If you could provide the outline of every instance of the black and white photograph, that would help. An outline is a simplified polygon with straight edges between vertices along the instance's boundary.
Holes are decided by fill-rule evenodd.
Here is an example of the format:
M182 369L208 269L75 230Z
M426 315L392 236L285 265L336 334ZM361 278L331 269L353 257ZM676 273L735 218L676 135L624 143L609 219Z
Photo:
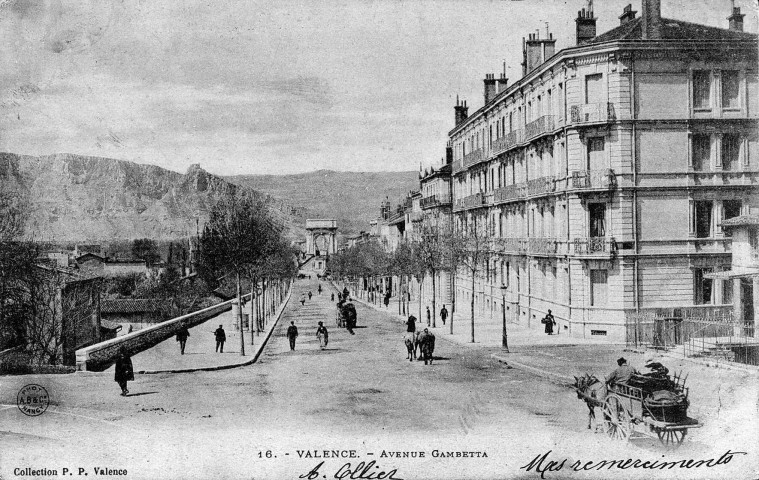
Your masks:
M759 16L757 0L182 0L0 0L0 479L225 479L362 480L759 479Z

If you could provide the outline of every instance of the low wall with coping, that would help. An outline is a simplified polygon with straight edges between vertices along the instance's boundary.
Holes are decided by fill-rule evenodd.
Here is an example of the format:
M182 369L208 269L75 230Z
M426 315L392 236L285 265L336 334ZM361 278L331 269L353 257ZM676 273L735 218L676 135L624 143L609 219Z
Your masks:
M125 347L128 355L132 356L150 348L176 335L182 327L191 328L232 309L232 305L236 298L195 312L168 320L143 329L80 349L76 351L76 362L77 370L104 371L112 365L121 347ZM243 296L243 302L250 300L250 294Z

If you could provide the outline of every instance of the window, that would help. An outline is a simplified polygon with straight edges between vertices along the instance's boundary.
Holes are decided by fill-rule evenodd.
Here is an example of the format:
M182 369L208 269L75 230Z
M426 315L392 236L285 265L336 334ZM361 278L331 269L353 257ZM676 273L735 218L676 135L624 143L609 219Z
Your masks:
M725 134L722 136L721 151L722 168L726 171L739 170L740 137L735 134Z
M694 171L703 171L707 170L710 164L710 155L711 151L710 144L710 136L703 134L694 134L692 137L692 162Z
M741 213L742 202L739 200L724 200L723 203L723 220L735 217L740 215ZM725 236L729 237L732 233L730 229L724 231Z
M608 274L607 270L590 270L591 290L591 306L601 306L606 305L608 294Z
M694 304L699 305L710 304L712 303L713 283L713 279L705 278L705 274L712 272L710 268L696 268L694 271Z
M589 230L590 237L605 237L605 215L606 205L601 203L593 203L589 204L590 232Z
M722 108L728 109L740 109L740 101L739 72L735 70L723 70L721 76L722 98Z
M601 103L605 101L603 94L602 74L594 74L585 76L585 104L594 104Z
M695 216L696 238L710 238L712 235L712 217L713 201L695 201Z
M605 156L605 141L603 137L588 138L588 170L602 170L606 168L607 164Z
M695 109L711 109L711 75L709 71L694 71L693 76L693 104Z

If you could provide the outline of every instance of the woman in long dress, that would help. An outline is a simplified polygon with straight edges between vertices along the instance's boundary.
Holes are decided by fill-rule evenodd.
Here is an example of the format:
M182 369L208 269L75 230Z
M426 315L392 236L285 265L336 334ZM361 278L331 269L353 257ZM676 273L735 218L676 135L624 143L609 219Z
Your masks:
M316 335L319 340L321 350L323 350L327 347L328 341L328 332L322 321L319 321L317 330Z

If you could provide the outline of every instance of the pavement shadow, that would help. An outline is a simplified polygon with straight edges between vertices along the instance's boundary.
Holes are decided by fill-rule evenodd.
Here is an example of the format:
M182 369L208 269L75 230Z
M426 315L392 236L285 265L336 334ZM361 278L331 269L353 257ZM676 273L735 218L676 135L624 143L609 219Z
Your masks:
M131 393L126 395L126 397L133 397L147 395L160 393L156 391L151 391L149 392Z

